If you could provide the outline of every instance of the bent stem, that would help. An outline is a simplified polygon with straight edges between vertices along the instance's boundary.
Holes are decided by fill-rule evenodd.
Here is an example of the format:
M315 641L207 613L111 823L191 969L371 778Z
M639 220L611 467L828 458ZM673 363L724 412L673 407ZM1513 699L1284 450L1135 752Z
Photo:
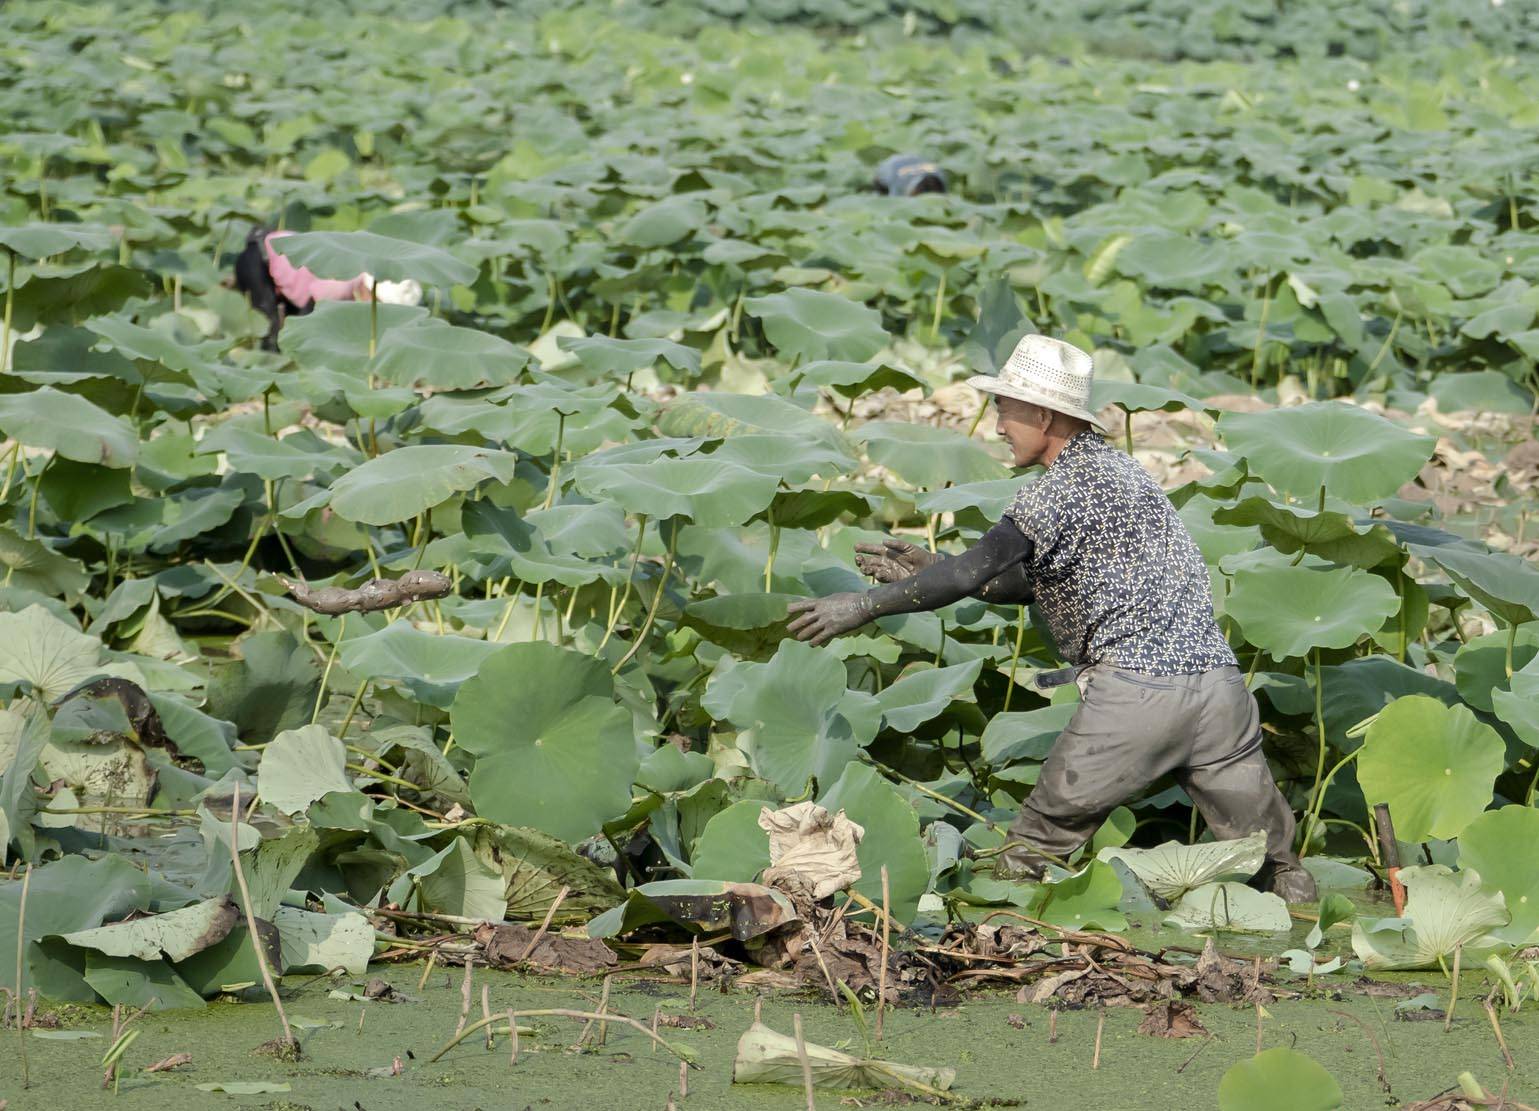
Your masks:
M597 651L601 651L612 636L633 590L634 579L642 548L647 520L645 515L638 515L638 537L632 556L624 590L618 605L612 612L603 637L598 646Z
M674 562L679 528L675 527L671 532L669 539L661 577L658 583L642 627L628 650L612 670L612 674L616 674L635 656L647 639L657 614Z
M232 865L241 895L249 937L263 978L264 985L274 1004L281 1022L285 1045L291 1049L297 1045L291 1029L271 972L257 927L250 893L241 864L239 852L240 786L238 782L233 787L231 822L231 849Z
M617 1023L628 1025L650 1038L655 1044L660 1045L691 1068L698 1069L702 1067L692 1061L683 1050L657 1035L644 1024L635 1019L611 1013L601 1014L559 1008L509 1011L467 1025L429 1059L429 1063L435 1063L461 1041L499 1019L507 1019L515 1026L517 1018L564 1017L590 1022Z
M1345 756L1333 766L1320 784L1315 796L1307 812L1303 828L1302 841L1299 857L1307 855L1313 830L1316 826L1321 824L1320 814L1324 795L1340 770L1358 757L1362 750L1361 746ZM1366 831L1359 830L1373 848L1372 838L1367 838Z

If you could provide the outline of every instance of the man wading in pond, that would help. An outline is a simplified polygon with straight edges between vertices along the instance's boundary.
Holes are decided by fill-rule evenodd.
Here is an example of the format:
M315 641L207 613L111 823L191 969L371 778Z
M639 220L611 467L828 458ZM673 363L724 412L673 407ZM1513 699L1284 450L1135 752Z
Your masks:
M1042 335L1023 337L998 377L972 377L970 384L995 398L998 434L1009 443L1016 467L1043 464L1045 473L1019 491L1000 522L962 555L941 558L902 541L858 545L857 565L886 586L794 603L789 632L818 645L883 616L940 608L968 597L1005 605L1035 602L1082 693L1078 709L1043 764L1036 784L1009 828L1011 844L996 862L996 874L1029 879L1041 876L1046 853L1063 859L1088 840L1113 808L1167 774L1175 775L1218 839L1237 839L1260 829L1267 837L1267 861L1254 883L1292 902L1313 901L1316 887L1292 850L1295 823L1262 752L1258 707L1214 618L1208 572L1200 553L1164 492L1133 458L1103 441L1099 422L1088 409L1093 360L1078 348Z

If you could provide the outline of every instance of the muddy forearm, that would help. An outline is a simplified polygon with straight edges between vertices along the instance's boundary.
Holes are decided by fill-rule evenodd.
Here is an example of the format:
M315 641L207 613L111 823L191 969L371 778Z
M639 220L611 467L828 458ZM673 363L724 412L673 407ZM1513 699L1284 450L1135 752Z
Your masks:
M982 597L982 592L999 593L999 598L983 598L987 601L1003 600L1009 590L1011 600L1017 600L1023 584L1029 590L1024 574L1024 561L1031 556L1032 544L1012 523L1005 521L995 526L974 546L958 556L944 558L908 578L873 589L866 595L871 604L871 618L937 609L969 597Z

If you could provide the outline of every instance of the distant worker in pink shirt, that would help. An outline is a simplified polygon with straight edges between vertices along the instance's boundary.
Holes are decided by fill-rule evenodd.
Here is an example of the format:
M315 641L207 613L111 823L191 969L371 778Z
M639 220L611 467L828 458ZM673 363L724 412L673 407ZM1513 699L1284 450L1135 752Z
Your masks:
M257 227L248 236L245 247L235 262L235 286L247 295L252 307L267 316L270 326L262 342L262 349L276 351L278 334L287 316L307 314L318 301L368 301L374 280L367 272L346 280L318 279L308 268L295 265L271 246L273 240L295 233L288 231L268 231ZM400 282L378 281L375 293L381 303L414 305L420 303L423 290L415 280Z

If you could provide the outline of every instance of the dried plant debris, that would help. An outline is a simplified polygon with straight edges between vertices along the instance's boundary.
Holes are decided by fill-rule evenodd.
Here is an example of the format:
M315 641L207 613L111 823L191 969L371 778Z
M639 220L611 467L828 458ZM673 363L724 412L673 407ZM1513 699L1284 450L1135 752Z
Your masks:
M1169 1000L1149 1006L1138 1028L1138 1033L1150 1036L1169 1038L1183 1038L1197 1036L1208 1036L1208 1032L1201 1022L1194 1006L1184 1001Z
M814 1087L896 1089L935 1095L949 1089L955 1078L955 1070L950 1068L931 1068L860 1058L811 1042L803 1042ZM756 1021L740 1038L733 1070L733 1083L769 1083L802 1086L804 1065L795 1039Z
M475 939L483 948L486 963L495 968L511 968L526 962L536 968L582 975L610 968L619 963L615 953L602 941L586 937L572 937L557 933L545 933L536 939L536 931L525 924L507 923L499 925L483 925L475 931Z
M327 587L316 590L305 583L282 576L277 576L297 603L321 615L338 615L350 612L372 612L395 608L417 601L442 598L452 593L453 583L449 576L437 571L413 570L393 580L378 578L369 580L356 588Z

